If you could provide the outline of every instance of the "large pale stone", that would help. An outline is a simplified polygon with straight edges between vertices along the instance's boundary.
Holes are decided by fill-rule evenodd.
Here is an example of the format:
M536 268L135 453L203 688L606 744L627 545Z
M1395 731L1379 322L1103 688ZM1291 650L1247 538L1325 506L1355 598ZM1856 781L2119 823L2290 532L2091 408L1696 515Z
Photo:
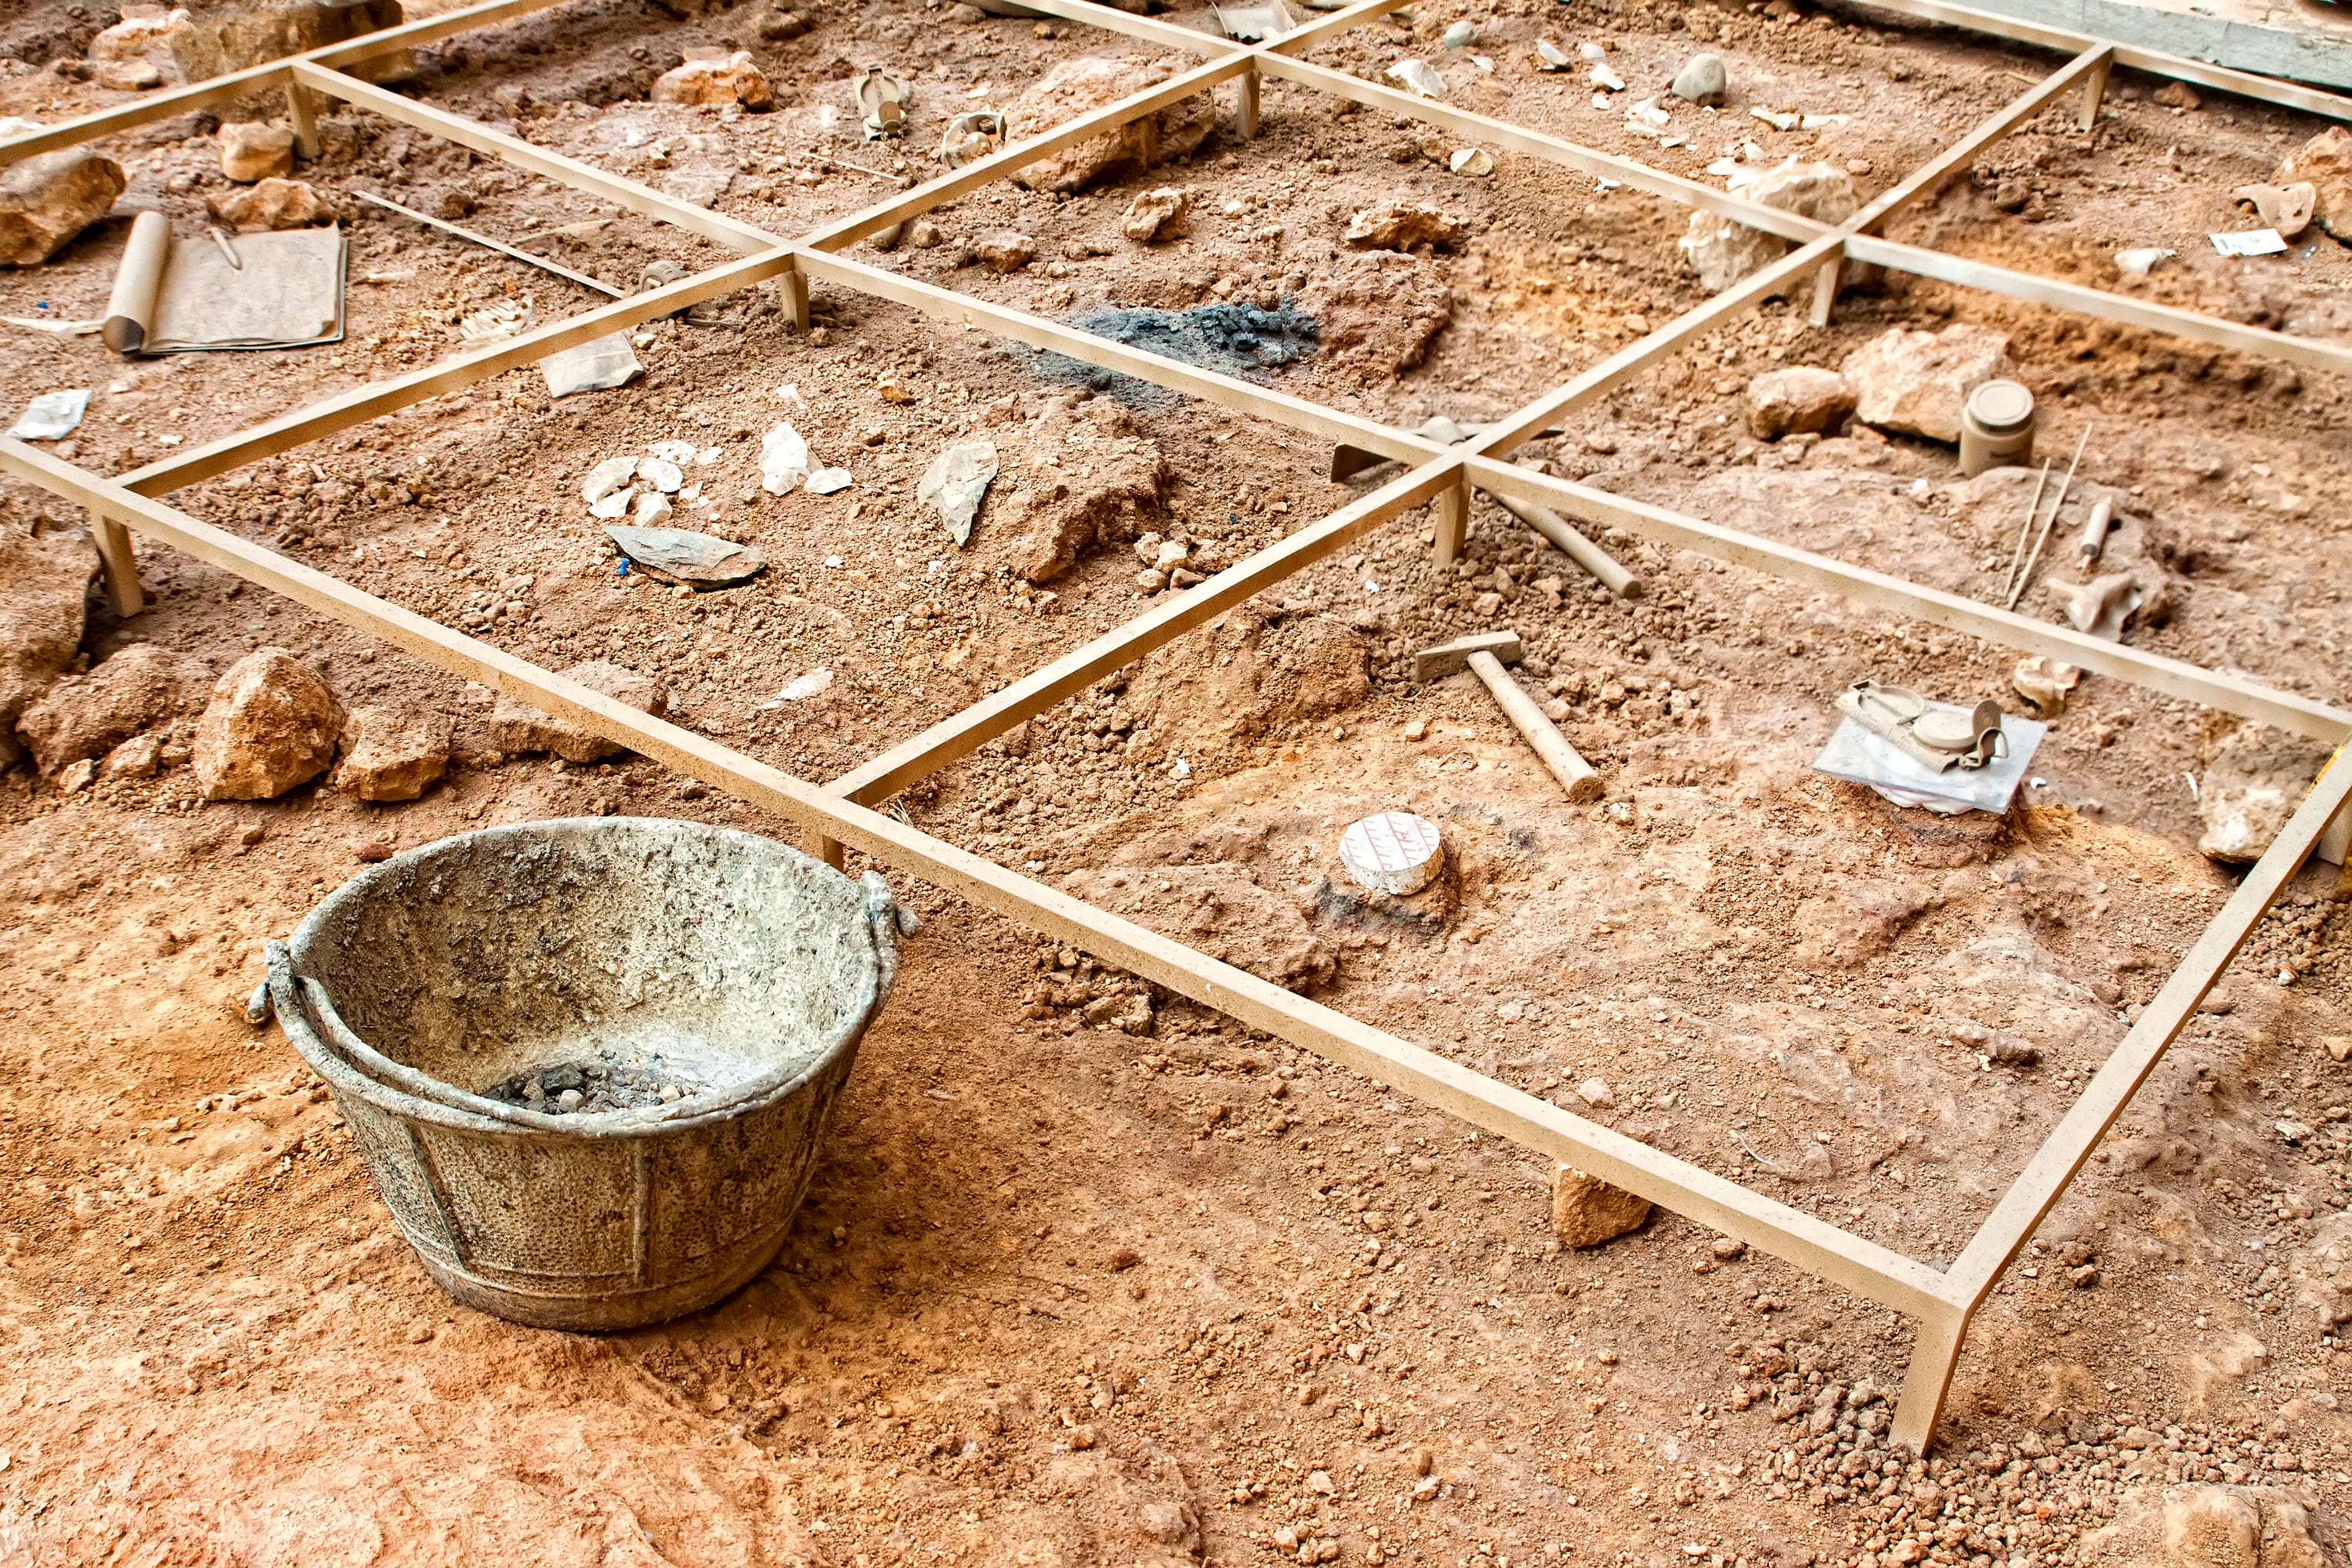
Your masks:
M1780 258L1794 247L1790 242L1711 212L1694 212L1678 247L1706 289L1718 292L1757 268ZM1748 201L1833 225L1843 222L1861 206L1861 198L1849 175L1835 166L1790 158L1734 192Z
M504 751L515 753L551 752L572 763L591 763L625 752L627 748L570 722L553 716L504 695L497 702L488 728L493 744ZM652 678L608 662L592 660L562 672L562 675L648 715L659 717L667 712L667 693Z
M1197 149L1217 122L1215 94L1200 92L1105 134L1021 168L1012 178L1026 187L1074 193L1118 172L1148 169ZM1060 62L1022 93L1007 110L1009 143L1041 134L1081 114L1154 87L1173 72L1170 64L1115 55L1093 55Z
M336 217L333 210L307 182L268 176L250 187L207 200L212 214L237 233L295 229L325 224Z
M156 5L123 6L123 20L93 38L88 53L94 75L103 85L142 86L142 71L152 71L160 86L194 83L399 25L404 19L401 0L236 0L233 5L166 9ZM404 49L347 68L366 80L382 82L414 76L415 64L411 52ZM441 0L430 0L435 8L446 9Z
M88 590L100 567L97 553L86 534L78 529L32 534L0 528L0 766L11 765L25 754L14 733L18 716L73 666L86 623Z
M749 52L740 50L728 57L689 60L660 76L655 82L650 95L654 102L715 108L737 105L761 111L773 106L771 86Z
M342 735L342 755L331 780L334 787L368 802L414 801L446 773L453 727L440 714L370 705L353 711Z
M1563 1164L1556 1168L1553 1198L1553 1226L1559 1239L1570 1248L1591 1248L1639 1228L1648 1220L1653 1206L1646 1199Z
M2330 235L2352 244L2352 131L2340 125L2331 127L2312 139L2281 164L2276 182L2283 185L2299 182L2309 182L2316 191L2315 219Z
M1702 52L1687 61L1675 78L1669 90L1676 97L1702 106L1719 106L1724 102L1727 86L1727 66L1720 55Z
M1745 419L1751 432L1760 438L1770 439L1791 434L1824 432L1834 428L1855 410L1856 399L1853 385L1840 372L1818 367L1793 367L1760 374L1751 381L1746 392Z
M1191 193L1180 187L1161 187L1137 193L1121 219L1121 234L1137 244L1149 244L1181 236L1185 231L1192 204Z
M2126 1491L2117 1502L2113 1523L2084 1534L2073 1557L2084 1568L2324 1568L2328 1560L2316 1537L2311 1508L2315 1495L2299 1488L2201 1483L2179 1486L2147 1485Z
M84 148L33 156L0 171L0 266L30 267L46 261L110 209L128 183L121 167L111 160Z
M1406 252L1424 244L1440 250L1458 245L1466 231L1464 225L1430 204L1401 199L1354 213L1342 237L1354 248Z
M196 661L146 643L123 649L86 674L60 680L18 717L18 729L42 774L53 776L73 762L102 757L130 737L165 724L201 698L210 672Z
M206 800L270 800L320 775L331 764L346 715L328 683L283 648L263 647L240 660L220 677L197 727L192 757L201 790Z
M289 127L251 121L222 123L216 136L222 174L233 182L249 185L271 178L284 179L291 174L293 163L293 135Z
M2200 1485L2182 1489L2166 1499L2162 1521L2162 1550L2167 1563L2187 1568L2258 1568L2260 1562L2261 1511L2252 1499L2223 1486Z
M1969 393L1988 380L2013 377L2006 334L1986 328L1957 323L1937 333L1893 328L1846 358L1842 369L1856 391L1858 418L1874 427L1956 444L1960 435L1962 412Z
M1035 243L1030 236L1011 229L992 229L977 234L970 244L974 261L999 274L1008 274L1028 265L1036 256Z
M1297 309L1318 321L1321 358L1328 369L1335 365L1368 384L1382 383L1423 361L1435 338L1449 323L1454 308L1453 292L1433 263L1406 253L1377 251L1337 254L1316 268L1296 302Z
M127 7L122 19L93 37L86 54L95 80L101 86L121 90L185 85L188 80L180 57L194 51L194 27L186 8Z
M1099 540L1117 542L1134 538L1159 517L1172 472L1159 446L1140 434L1114 400L1097 399L1074 406L1065 399L1055 399L1020 428L994 434L999 448L1021 452L1031 460L1021 465L1022 482L1008 490L1000 480L980 541L988 558L1030 583L1043 583L1059 577ZM1047 453L1061 458L1059 468L1039 461Z
M2248 725L2233 733L2200 778L2199 808L2204 829L2198 846L2200 852L2216 861L2237 864L2258 860L2308 790L2327 757L2327 747L2270 727Z

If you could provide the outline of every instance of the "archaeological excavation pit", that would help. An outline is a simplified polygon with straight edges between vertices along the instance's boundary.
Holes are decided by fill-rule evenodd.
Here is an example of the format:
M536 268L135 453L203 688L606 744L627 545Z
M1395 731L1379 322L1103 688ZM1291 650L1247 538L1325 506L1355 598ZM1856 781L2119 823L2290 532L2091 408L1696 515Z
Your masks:
M2319 945L2345 777L2318 764L2342 736L2324 568L2273 569L2252 535L2189 539L2173 507L2305 526L2333 458L2291 455L2304 431L2336 429L2343 259L2319 227L2299 236L2291 287L2204 246L2218 183L2252 182L2342 114L2330 93L1937 5L1845 13L1429 18L1373 0L1253 43L1183 20L1053 0L965 37L877 6L859 47L936 53L905 145L792 149L803 117L646 105L618 76L533 102L446 65L468 29L506 26L562 68L561 5L478 5L0 141L12 161L275 91L306 160L358 160L453 221L533 235L625 285L614 301L381 214L353 224L354 297L400 300L298 387L229 356L141 367L121 406L171 435L133 443L94 421L75 459L10 440L8 472L93 517L120 623L235 577L439 667L461 727L517 700L761 812L837 867L854 852L1042 937L999 972L1036 1034L1134 1050L1141 1083L1332 1063L1372 1081L1379 1116L1442 1113L1661 1208L1716 1240L1654 1312L1738 1333L1736 1409L1794 1414L1786 1346L1752 1343L1812 1276L1828 1315L1884 1343L1885 1378L1774 1477L1928 1450L1975 1315L2078 1246L2033 1239L2177 1038L2207 1039L2221 977L2250 936L2286 986L2332 986ZM1924 821L1810 775L1830 697L1865 674L2021 704L2020 655L2084 673L2011 821ZM1759 378L1941 350L1961 344L2033 385L2040 458L2093 453L2013 610L2004 607L2032 469L1954 480L1946 433L1865 407L1797 429L1759 424ZM678 446L685 480L644 514L760 545L762 573L716 593L651 581L572 497L593 463ZM1146 83L940 173L919 140L998 78L1065 67L1111 43ZM1571 807L1477 693L1412 681L1417 649L1507 625L1526 642L1516 676L1601 777L1604 800ZM1193 125L1181 232L1121 235L1159 175L1056 192L1031 168L1140 122ZM2143 860L2128 833L2214 833L2199 791L2256 748L2302 773L2231 873ZM1385 809L1444 822L1448 873L1412 900L1361 897L1336 872L1339 831ZM1192 1145L1284 1137L1315 1174L1371 1150L1295 1119L1283 1094L1200 1107ZM1000 466L971 549L950 539L917 489L940 447L983 437ZM1435 1209L1391 1212L1361 1186L1352 1276L1402 1289ZM765 493L742 469L780 419L856 480L846 492ZM652 364L625 387L549 402L536 363L619 332ZM2120 639L2075 629L2067 607L2092 564L2123 572L2143 618ZM464 112L343 68L401 48L435 48ZM1706 47L1727 48L1738 95L1717 115L1656 89ZM1675 1233L1552 1257L1563 1293L1609 1291L1610 1260ZM499 340L437 354L488 287L521 302ZM609 758L554 771L595 810L646 781ZM1443 1168L1435 1119L1379 1145L1398 1180ZM1612 592L1528 523L1536 512L1640 581ZM1823 173L1786 207L1740 194L1802 151ZM336 634L262 609L249 632L303 638L395 684ZM582 672L614 660L670 686L651 709ZM2095 505L2113 514L2104 562L2069 555ZM1409 53L1437 62L1437 96L1389 73ZM1606 42L1553 61L1534 44L1580 28ZM2282 946L2275 901L2317 914ZM1429 235L1362 245L1382 214ZM2168 252L2120 281L2111 254Z

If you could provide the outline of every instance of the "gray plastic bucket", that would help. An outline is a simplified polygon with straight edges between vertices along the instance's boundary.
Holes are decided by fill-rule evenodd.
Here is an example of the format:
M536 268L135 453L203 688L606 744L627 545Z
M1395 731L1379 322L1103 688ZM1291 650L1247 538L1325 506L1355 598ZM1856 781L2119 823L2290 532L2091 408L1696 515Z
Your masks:
M829 1111L895 976L897 929L888 888L872 873L857 883L793 849L751 834L678 821L614 818L524 823L450 837L396 856L340 887L270 952L269 997L288 1039L329 1086L393 1215L430 1275L458 1301L514 1321L551 1329L615 1329L669 1319L719 1299L760 1272L780 1246L812 1172ZM592 1068L628 1108L560 1111L545 1086ZM660 1102L645 1086L658 1080L678 1097Z

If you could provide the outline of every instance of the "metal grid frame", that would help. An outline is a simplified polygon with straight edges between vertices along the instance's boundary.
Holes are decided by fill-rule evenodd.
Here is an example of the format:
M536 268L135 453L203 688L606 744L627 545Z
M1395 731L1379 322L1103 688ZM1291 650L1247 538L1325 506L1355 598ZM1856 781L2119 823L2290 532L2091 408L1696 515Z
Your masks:
M2352 99L1931 0L1871 0L1871 7L2071 53L2070 61L1842 224L1825 226L1602 152L1397 91L1297 57L1405 2L1364 0L1261 44L1240 43L1080 0L1026 0L1036 11L1202 57L1192 69L796 239L774 235L359 80L342 68L560 5L562 0L492 1L176 89L0 143L0 166L212 103L282 90L299 150L316 154L316 98L332 97L719 243L742 256L691 277L329 399L112 479L0 437L0 468L91 512L109 593L122 615L142 608L131 532L178 549L449 670L539 706L791 821L831 864L850 846L1538 1152L1584 1169L1918 1322L1892 1435L1911 1448L1929 1445L1970 1319L2259 921L2352 799L2352 767L2332 763L1947 1271L1935 1270L915 830L874 806L1023 721L1409 510L1434 504L1437 560L1459 554L1473 487L1580 518L2340 745L2352 735L2352 711L2061 627L1513 465L1505 456L1560 416L1608 392L1680 344L1772 295L1811 284L1811 320L1828 321L1843 263L1872 264L2333 371L2352 371L2352 347L2256 329L1879 238L1874 231L2078 85L2086 130L2117 64L2339 120L2352 120ZM671 725L160 502L156 497L769 277L782 280L795 328L807 329L811 279L903 305L1403 462L1402 476L821 787ZM1260 82L1271 76L1719 214L1795 242L1796 249L1453 448L1329 407L1178 362L843 256L847 247L1058 152L1226 81L1236 83L1239 133L1256 134Z

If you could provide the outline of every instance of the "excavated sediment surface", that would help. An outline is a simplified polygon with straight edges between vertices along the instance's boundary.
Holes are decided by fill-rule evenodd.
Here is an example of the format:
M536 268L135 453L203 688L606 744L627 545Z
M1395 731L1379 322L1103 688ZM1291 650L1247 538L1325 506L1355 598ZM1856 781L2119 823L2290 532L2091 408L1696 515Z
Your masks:
M559 768L490 739L491 698L191 560L151 551L158 604L128 623L98 613L84 646L99 661L139 641L215 672L256 646L294 649L355 706L422 705L457 737L446 780L401 806L308 786L268 804L203 803L185 767L68 795L20 768L0 777L0 898L15 912L0 1041L0 1543L32 1561L1266 1562L1334 1542L1339 1562L2129 1559L2169 1485L2274 1486L2234 1494L2280 1540L2283 1498L2332 1543L2347 1468L2332 1322L2344 1231L2350 1040L2332 868L2308 872L1976 1320L1940 1446L1908 1469L1883 1446L1912 1332L1902 1321L1666 1214L1587 1253L1549 1244L1549 1173L1361 1080L899 878L926 921L779 1261L740 1295L662 1330L593 1338L535 1333L453 1308L392 1234L347 1135L276 1036L247 1029L261 946L383 849L489 823L604 810L776 826L637 758ZM2235 724L2115 682L2088 680L2035 763L2025 807L2002 824L1920 821L1811 775L1828 695L1875 671L1937 692L2005 692L2014 657L1614 535L1603 538L1653 584L1633 604L1601 596L1482 502L1465 563L1428 566L1412 515L908 792L908 820L1924 1260L1948 1262L2227 893L2231 874L2194 854L2199 778ZM627 391L551 402L522 371L191 488L198 514L554 668L608 659L668 688L673 717L812 778L829 779L1144 608L1135 546L1229 564L1361 493L1327 479L1321 443L1175 398L1129 398L1010 345L820 287L821 337L752 290L639 334L647 375ZM1900 277L1807 325L1780 301L1696 341L1525 454L1558 471L1867 565L1989 597L2013 537L1999 499L1959 481L1946 448L1859 434L1760 444L1740 427L1755 374L1831 364L1892 326L2005 330L2063 454L2095 421L2085 476L2121 497L2170 578L2172 613L2134 643L2327 697L2342 664L2342 388L2332 378ZM1313 350L1250 373L1407 426L1495 417L1703 298L1674 243L1685 211L1503 157L1490 178L1448 173L1455 140L1269 81L1262 137L1066 199L1006 186L932 214L946 244L856 256L1058 318L1211 306L1312 319ZM945 119L1105 45L1082 29L906 6L805 5L790 39L764 37L753 8L571 6L423 52L413 91L785 234L928 178ZM1874 193L2054 66L2057 58L1876 16L1708 6L1423 6L1314 57L1376 77L1402 52L1434 61L1451 99L1701 177L1747 141L1845 167ZM2339 334L2352 258L2315 229L2284 257L2226 263L2202 239L2317 123L2210 94L2198 109L2119 72L2095 146L2053 112L1995 150L1892 235L2298 332ZM12 386L90 387L76 457L110 474L429 361L457 347L460 317L526 299L541 320L592 298L572 284L355 206L350 340L328 350L122 364L91 340L3 328ZM708 266L717 248L363 116L335 116L308 176L504 235L556 229L565 264L633 288L657 261ZM680 596L618 575L578 486L595 462L659 442L719 449L679 524L759 544L772 564L751 586ZM1413 649L1501 622L1609 800L1574 811L1475 687L1407 684ZM1444 824L1452 866L1410 901L1349 891L1338 831L1365 811L1404 806ZM137 198L187 230L222 190L202 116L117 140ZM733 119L642 99L689 47L751 48L776 89L775 112ZM47 267L0 275L0 316L100 314L118 241L101 228ZM0 15L32 68L0 75L0 111L54 120L121 97L42 63L60 35L45 7ZM1624 129L1626 105L1709 47L1727 57L1732 100L1673 148ZM946 445L985 435L1003 466L968 551L915 503L917 476ZM1430 200L1470 227L1457 250L1355 256L1349 215L1394 195ZM756 491L759 434L789 417L854 486L828 497ZM904 147L858 141L845 82L886 59L911 75ZM1180 183L1194 191L1190 238L1143 249L1121 237L1133 195ZM1604 108L1579 68L1535 71L1537 38L1607 45L1630 83ZM1018 271L957 266L958 241L1010 228L1038 258ZM1040 590L1005 569L1039 529L1071 559ZM2137 285L2108 256L2126 245L2179 253ZM66 509L0 486L9 527ZM1852 117L1780 132L1749 108ZM1437 38L1465 16L1491 74Z

